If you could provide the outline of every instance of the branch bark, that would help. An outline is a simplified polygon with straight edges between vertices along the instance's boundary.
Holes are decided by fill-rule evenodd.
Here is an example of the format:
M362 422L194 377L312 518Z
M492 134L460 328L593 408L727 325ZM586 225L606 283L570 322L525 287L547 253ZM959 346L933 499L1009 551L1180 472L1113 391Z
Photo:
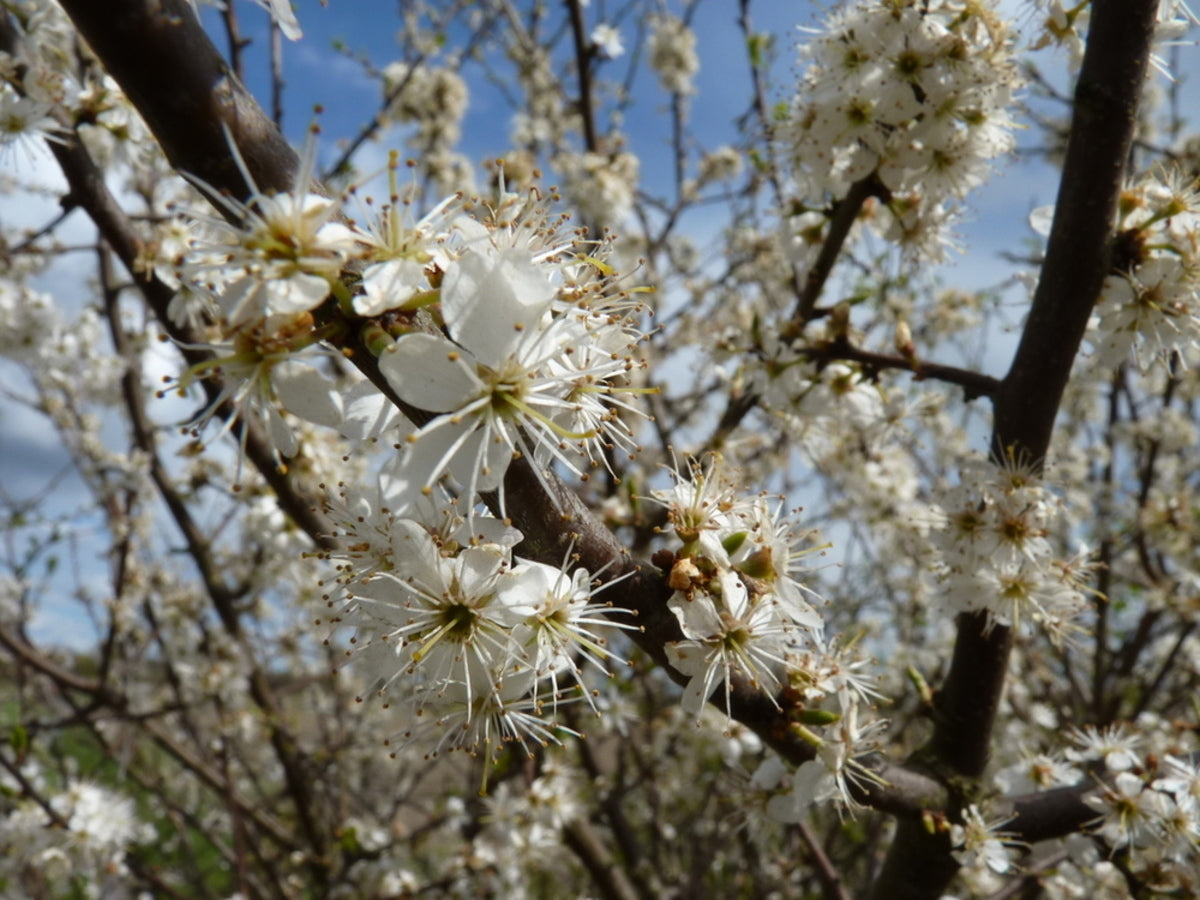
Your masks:
M61 4L102 63L146 121L175 169L198 179L217 191L240 197L248 196L247 186L230 152L226 131L238 147L259 191L286 191L291 187L298 167L298 156L203 32L187 0L125 0L119 3L96 3L89 0L67 0Z
M1145 84L1159 0L1094 0L1085 53L1075 93L1075 104L1054 219L1040 278L1013 363L994 396L994 420L990 451L999 464L1018 464L1040 470L1048 450L1058 409L1092 310L1109 267L1115 215L1136 125L1138 104ZM1012 639L1009 628L988 626L986 614L960 614L953 663L937 698L937 721L933 738L920 755L927 770L956 787L956 807L963 807L986 769L996 712L1002 693ZM902 821L873 896L902 900L939 897L957 870L945 831Z

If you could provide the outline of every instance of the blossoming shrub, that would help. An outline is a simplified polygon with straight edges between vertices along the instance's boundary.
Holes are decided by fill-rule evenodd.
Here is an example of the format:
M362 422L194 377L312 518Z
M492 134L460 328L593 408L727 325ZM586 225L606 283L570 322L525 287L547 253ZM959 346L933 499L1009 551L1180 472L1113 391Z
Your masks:
M0 140L6 145L5 210L35 206L33 225L0 224L0 340L5 424L0 604L5 745L0 752L0 894L16 896L800 896L872 889L880 897L1195 893L1200 838L1196 524L1197 152L1178 117L1160 129L1152 107L1152 53L1195 23L1186 5L1154 0L1038 4L1015 22L976 0L853 0L817 16L798 44L753 22L780 9L739 4L736 40L699 4L404 4L395 58L342 54L377 86L381 103L345 134L308 133L297 155L233 76L257 59L238 22L310 39L327 26L275 1L195 11L189 4L20 0L0 9ZM1024 129L1062 150L1062 190L1001 288L948 288L938 265L966 244L959 228ZM467 157L478 116L504 108L509 141L487 162ZM735 90L745 72L737 130L715 133L708 98ZM1080 79L1071 123L1046 71L1056 65ZM650 139L632 125L648 107L667 128ZM200 21L229 40L228 61L211 48ZM54 457L56 474L38 484L36 456ZM51 164L67 188L38 180Z

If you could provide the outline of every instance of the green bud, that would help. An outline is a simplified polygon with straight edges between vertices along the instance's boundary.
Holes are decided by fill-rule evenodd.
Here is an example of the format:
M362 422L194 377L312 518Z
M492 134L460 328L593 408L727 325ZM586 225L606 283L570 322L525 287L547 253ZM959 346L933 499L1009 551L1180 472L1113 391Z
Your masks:
M806 709L794 714L794 718L801 723L805 725L820 726L824 726L836 723L842 718L841 714L833 711L820 709Z
M394 340L382 326L373 321L367 323L362 330L362 337L363 343L372 354L377 358L394 345Z
M773 564L773 555L770 547L764 547L754 552L737 567L744 574L754 578L771 581L778 575Z
M730 535L723 539L722 545L726 552L732 555L743 545L748 536L748 532L742 531Z

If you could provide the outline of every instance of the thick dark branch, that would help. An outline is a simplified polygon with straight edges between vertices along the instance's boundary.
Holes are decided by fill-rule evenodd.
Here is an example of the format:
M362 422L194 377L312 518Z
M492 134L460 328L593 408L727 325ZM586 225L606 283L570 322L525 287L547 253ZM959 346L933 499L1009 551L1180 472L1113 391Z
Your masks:
M1048 449L1058 408L1089 318L1108 268L1115 213L1136 123L1138 102L1144 87L1158 5L1157 0L1100 0L1094 3L1086 50L1075 95L1075 109L1047 252L1029 316L1011 368L996 393L992 450L997 461L1011 460L1040 467ZM957 654L938 704L943 717L933 741L937 757L959 774L978 778L986 763L992 723L1003 681L1010 635L1000 626L984 636L981 615L961 616L959 643L971 646Z
M1116 210L1147 70L1159 0L1095 0L1083 63L1076 88L1074 112L1052 229L1037 289L1013 364L996 393L991 450L996 461L1010 460L1040 469L1051 439L1055 417L1088 321L1109 265L1109 256ZM923 753L927 765L944 778L961 778L964 791L983 774L988 759L993 725L1004 683L1012 637L1009 629L999 626L989 629L985 613L959 615L957 641L951 668L937 699L938 716L933 740ZM891 898L939 897L957 869L944 834L928 834L918 823L902 822L874 895ZM913 871L923 873L919 884L905 876Z
M1009 804L1013 817L1004 827L1004 831L1019 835L1022 841L1031 844L1080 832L1084 827L1098 819L1100 813L1083 802L1084 795L1096 789L1096 783L1089 779L1081 784L1027 795L1010 800Z
M829 231L823 242L817 258L805 276L803 286L793 317L784 332L784 337L789 338L799 334L807 322L812 319L817 302L834 267L842 252L846 240L864 204L872 197L887 197L889 192L874 172L851 185L845 196L838 200L829 214Z
M298 165L297 155L205 35L186 0L124 0L118 3L83 0L63 0L61 5L149 126L175 169L200 180L219 192L246 197L246 184L229 150L226 129L238 147L257 188L262 192L285 191L291 187Z
M996 399L992 447L995 457L1038 465L1046 454L1058 408L1090 315L1108 270L1115 215L1136 124L1138 103L1145 83L1158 3L1153 0L1095 0L1087 41L1087 47L1076 89L1074 112L1052 227L1038 285L1014 360Z

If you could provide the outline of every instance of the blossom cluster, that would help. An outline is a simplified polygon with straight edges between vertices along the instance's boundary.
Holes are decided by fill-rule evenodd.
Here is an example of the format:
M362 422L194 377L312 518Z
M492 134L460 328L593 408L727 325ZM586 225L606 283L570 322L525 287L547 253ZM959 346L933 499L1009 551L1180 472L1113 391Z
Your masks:
M1013 149L1013 122L1008 111L1020 82L1006 25L986 4L894 2L890 0L861 0L835 12L817 35L801 47L801 65L805 67L792 109L779 133L792 164L798 202L796 234L800 234L826 202L844 196L853 184L875 175L886 196L888 214L874 225L887 238L912 251L940 256L955 204L987 176L993 160Z
M987 612L989 622L1016 628L1025 620L1039 624L1056 643L1070 636L1074 620L1087 606L1081 587L1085 559L1063 560L1056 556L1050 538L1060 507L1055 498L1027 466L997 465L982 461L964 466L960 483L946 491L941 499L942 527L931 536L941 552L946 601L953 612Z
M492 204L451 196L419 221L412 221L397 194L362 225L343 218L343 204L311 190L313 152L310 144L295 192L255 196L245 205L226 202L235 222L207 221L208 238L196 238L178 267L182 319L214 322L213 359L188 370L180 387L216 372L224 377L223 390L196 423L202 427L228 399L239 413L266 420L280 456L291 456L297 447L280 413L281 409L353 436L402 440L404 449L388 467L387 475L426 489L450 474L472 495L498 488L512 458L524 455L540 469L555 460L583 478L614 443L631 452L636 447L621 412L636 410L616 386L635 370L637 304L604 259L604 248L582 241L546 212L534 191L525 197L504 193ZM378 359L378 369L397 399L429 417L420 428L402 419L377 388L363 383L343 390L321 370L320 340L349 342L352 327ZM344 318L320 325L313 313L334 297Z
M1115 731L1090 729L1077 735L1078 756L1101 766L1100 787L1083 799L1099 816L1090 830L1106 843L1111 853L1129 855L1126 864L1149 889L1155 892L1193 895L1200 890L1200 783L1200 760L1196 753L1143 758L1134 751L1138 736Z
M595 708L580 665L583 660L602 673L613 656L601 631L607 627L634 627L609 620L615 609L596 599L591 575L583 568L549 566L514 554L523 535L501 520L466 509L460 499L415 493L406 516L397 514L375 494L353 493L346 487L328 503L345 549L330 555L338 563L337 592L329 598L337 623L354 628L353 651L358 672L365 676L372 692L405 711L405 741L436 733L436 748L496 751L506 742L557 742L559 734L574 732L544 717L561 703L581 696Z
M0 356L21 362L35 372L43 388L56 388L78 394L86 399L102 404L111 403L119 394L119 385L122 368L120 362L96 349L103 339L103 323L94 310L84 310L74 320L66 321L49 296L28 286L0 282Z
M684 95L692 94L694 88L694 79L699 70L699 58L696 48L696 35L682 19L667 13L652 18L648 50L650 64L657 74L661 85L668 92Z
M420 167L436 176L440 185L449 181L446 176L470 167L453 149L461 138L462 120L468 105L468 88L453 62L438 66L425 63L413 65L397 60L382 70L382 89L387 106L384 115L387 122L415 127L412 143L420 149Z
M607 224L620 222L628 216L633 207L640 166L638 158L629 152L622 151L612 154L591 153L563 153L555 158L555 165L564 175L564 191L580 214L591 221Z
M21 11L25 14L18 19L15 11L11 13L22 32L22 40L12 52L0 52L0 150L8 154L13 147L30 152L45 140L60 140L63 128L54 113L79 93L79 87L57 65L59 49L70 38L64 16L54 7L46 9L34 7Z
M1194 176L1179 171L1157 170L1142 176L1122 193L1113 271L1105 280L1096 307L1096 317L1088 338L1095 350L1097 365L1114 367L1131 359L1142 370L1169 361L1176 352L1185 363L1195 363L1200 340L1200 194Z
M724 473L719 457L691 463L682 471L675 471L675 485L653 493L652 499L667 510L669 544L654 557L672 590L667 606L679 622L684 639L666 644L669 663L689 680L683 696L683 710L699 718L705 703L722 685L728 715L735 679L766 693L774 700L785 688L801 720L798 731L816 750L816 758L800 768L770 814L785 821L798 821L813 800L851 801L848 781L857 775L852 757L864 751L877 722L859 727L860 704L873 691L843 650L825 639L823 614L809 602L816 597L801 580L803 558L824 548L813 543L813 533L798 531L767 496L742 497ZM761 778L763 787L775 787L784 772L776 760ZM828 735L818 734L818 725L830 726Z
M727 704L731 678L736 674L748 677L753 685L773 694L781 687L780 675L792 653L819 644L823 634L823 617L807 600L807 589L796 577L806 535L797 535L765 497L742 498L720 470L717 457L710 458L706 464L692 463L671 488L654 492L653 499L666 509L674 541L656 559L667 572L667 584L673 591L668 604L687 639L667 646L672 666L692 678L684 695L684 709L696 714L716 688L725 683Z
M1002 819L988 820L976 804L972 804L963 812L962 821L951 826L950 839L954 849L951 854L964 869L973 870L979 880L1010 872L1016 867L1013 858L1015 852L1011 846L1011 839L1002 829L1007 820Z
M229 220L204 219L169 274L181 285L174 313L211 333L210 359L192 366L178 382L181 389L213 374L221 377L215 397L190 427L197 433L228 402L238 417L263 420L281 462L300 450L288 414L337 430L354 444L386 449L374 475L379 486L367 495L347 488L329 504L344 544L336 620L356 630L357 655L376 692L409 705L410 721L441 728L441 745L491 748L511 739L553 741L556 727L540 718L545 702L557 705L581 679L580 657L602 668L610 654L595 628L603 621L589 573L567 558L559 568L513 555L520 533L479 510L480 496L496 490L499 513L505 510L504 474L515 459L523 459L542 480L556 463L585 481L613 448L637 449L624 415L638 412L622 395L634 370L639 304L605 260L605 245L585 239L548 213L535 190L522 196L501 191L492 202L453 195L416 221L396 188L393 156L391 199L359 221L347 217L348 202L318 194L311 185L314 151L310 142L294 192L256 193L245 205L220 198ZM333 376L329 344L374 355L379 378L348 383Z
M127 873L124 854L135 844L153 838L153 829L138 819L133 801L97 783L73 778L58 790L48 786L49 776L33 763L27 763L21 777L44 791L48 799L45 808L30 798L11 805L0 818L0 881L5 887L5 896L67 896L82 883L93 883L101 893L119 892ZM20 786L7 774L0 782L6 792L20 793Z
M1067 50L1072 68L1077 69L1081 65L1091 13L1091 2L1066 3L1062 0L1032 0L1032 5L1036 8L1035 27L1029 36L1029 48L1061 47ZM1184 0L1159 0L1155 39L1162 44L1176 41L1200 21ZM1161 57L1152 57L1152 63L1166 76L1171 77L1166 64Z
M861 221L914 253L937 255L958 205L1011 143L1009 112L1017 82L1007 28L978 0L848 0L804 52L800 97L776 115L788 162L754 144L753 129L701 156L701 135L677 134L678 205L659 203L618 129L634 97L593 77L623 52L617 28L598 25L574 68L562 51L571 33L546 24L540 4L510 4L496 21L469 5L399 63L376 70L386 103L375 124L395 124L419 151L412 191L392 187L384 203L326 194L314 183L311 145L294 191L216 200L223 220L165 205L179 187L155 144L71 30L63 28L57 82L32 51L8 62L0 95L1 141L52 132L72 120L113 184L134 174L132 229L149 239L127 286L105 276L114 335L143 332L134 289L150 271L180 290L171 307L191 366L176 383L186 391L217 375L191 431L211 440L206 423L260 420L301 488L323 482L332 535L289 521L275 493L251 482L218 497L232 476L223 453L163 455L140 433L120 468L102 457L101 419L41 402L52 390L99 405L124 399L117 378L159 368L163 353L111 353L96 311L61 317L42 287L0 283L0 353L39 373L37 409L83 440L79 458L113 487L94 504L126 551L87 607L113 623L106 683L129 689L133 707L93 694L122 721L121 741L162 734L218 753L225 785L185 758L161 780L161 797L221 846L235 832L248 885L263 871L284 884L312 860L302 842L255 837L339 809L327 863L329 895L522 895L541 885L583 894L562 842L586 851L590 828L614 823L586 812L627 798L615 845L635 884L654 894L707 869L699 893L812 894L813 877L794 865L794 831L761 824L804 822L824 800L842 811L860 797L882 722L870 713L874 690L899 695L906 670L927 704L953 635L952 616L927 614L931 593L1007 627L1033 620L1061 640L1084 607L1084 561L1058 559L1066 533L1105 540L1109 623L1094 657L1111 666L1073 695L1072 645L1049 654L1018 641L993 748L1000 766L1088 707L1180 709L1194 687L1200 646L1186 624L1197 605L1191 448L1197 379L1171 366L1169 391L1132 372L1103 441L1077 441L1073 481L1055 474L1066 502L1017 467L971 466L934 506L929 492L973 439L917 358L908 322L933 359L992 306L982 293L958 305L929 290L930 270L862 262L851 295L803 323L778 321L807 282L785 240L815 256L840 197L865 186ZM1029 757L996 776L1004 794L1078 783L1103 760L1089 871L1080 856L1029 877L1098 893L1108 855L1150 887L1187 893L1197 845L1195 760L1184 740L1146 752L1111 732L1075 737L1078 750ZM1114 261L1092 334L1098 358L1187 361L1195 344L1194 185L1159 173L1126 191ZM655 674L599 691L624 654L619 628L637 627L605 570L527 547L507 517L528 497L503 491L513 467L597 477L582 497L636 547L657 547L673 641L658 645L683 693ZM0 827L9 872L80 876L40 891L106 890L136 832L128 800L77 781L38 807L11 793ZM634 451L641 358L653 353L665 383L684 360L701 374L657 405L661 452L712 425L722 402L747 420L708 439L737 461L739 480L805 490L808 515L849 538L836 603L821 607L803 563L818 543L776 499L737 488L716 459L679 466L669 487L651 491L617 451ZM482 200L456 194L429 209L424 194L466 158L456 152L476 65L514 102L513 148L490 168L498 189ZM589 225L629 224L623 243L667 289L655 338L642 349L636 293L613 269L608 245L572 229L533 188L543 163L562 175L564 195ZM700 66L687 3L680 19L657 3L658 17L623 16L632 60L650 65L681 115ZM1017 877L1013 840L981 799L945 835L971 886ZM383 740L442 758L450 748L507 763L489 798L460 802L445 775L466 768L460 755L430 765L415 751L378 765ZM768 738L806 741L813 758L792 772L731 716L746 696L779 712ZM205 513L185 536L209 583L192 589L177 575L179 528L155 529L171 490ZM282 796L276 748L295 749L300 771L320 772L312 807L298 791L277 818L242 815L260 798ZM881 829L842 829L831 859L848 885L877 858ZM707 202L730 203L721 260L675 219ZM862 627L859 643L889 654L886 688L861 676L862 658L830 636L842 622ZM5 260L34 274L55 224L39 235L8 229ZM23 628L37 571L0 581L0 614ZM583 730L589 712L586 779L536 749ZM318 642L331 625L353 634L344 673L331 680ZM885 333L917 379L853 360ZM1151 448L1139 485L1117 456L1115 488L1094 475L1123 446ZM1069 33L1087 19L1087 4L1043 2ZM791 236L757 202L768 183L779 190ZM258 0L296 37L289 0ZM479 52L438 53L476 25ZM901 706L896 749L921 737ZM1060 434L1097 424L1080 402ZM24 0L7 10L31 33L39 26ZM264 672L280 707L245 688ZM711 816L713 797L759 820ZM580 149L586 112L599 130L594 152ZM1095 523L1062 515L1099 501ZM1138 719L1144 742L1170 729ZM1144 497L1120 506L1126 481ZM219 623L206 609L232 595ZM339 549L304 553L326 535Z

